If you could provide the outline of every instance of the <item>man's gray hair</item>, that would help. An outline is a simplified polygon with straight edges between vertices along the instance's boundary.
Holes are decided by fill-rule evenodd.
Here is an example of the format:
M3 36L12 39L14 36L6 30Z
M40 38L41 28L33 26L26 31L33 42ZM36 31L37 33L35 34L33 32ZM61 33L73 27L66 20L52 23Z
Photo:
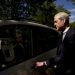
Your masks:
M65 19L65 20L69 19L69 14L65 12L60 12L56 14L55 17L57 17L61 19Z

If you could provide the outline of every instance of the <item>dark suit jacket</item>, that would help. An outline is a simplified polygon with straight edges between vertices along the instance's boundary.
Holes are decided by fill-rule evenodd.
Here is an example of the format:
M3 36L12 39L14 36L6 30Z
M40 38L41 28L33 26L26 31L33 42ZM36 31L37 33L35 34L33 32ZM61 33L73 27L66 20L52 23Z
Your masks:
M62 70L63 71L64 70L65 72L68 68L69 69L73 70L74 65L74 61L75 53L74 55L75 45L75 29L70 27L66 34L64 39L62 43L60 40L59 44L56 57L51 59L50 59L48 63L50 62L50 66L52 66L56 64L58 69Z

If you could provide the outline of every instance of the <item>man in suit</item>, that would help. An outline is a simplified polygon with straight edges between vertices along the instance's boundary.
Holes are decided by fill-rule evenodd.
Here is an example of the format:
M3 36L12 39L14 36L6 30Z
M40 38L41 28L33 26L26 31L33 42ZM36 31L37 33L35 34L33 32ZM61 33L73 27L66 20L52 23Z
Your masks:
M57 13L54 17L54 25L55 25L57 30L61 32L63 34L62 37L59 38L58 46L57 49L57 53L56 57L46 61L38 62L40 61L36 62L36 66L39 67L44 66L42 65L49 66L57 69L55 71L56 73L56 75L66 75L64 74L69 75L74 75L72 74L74 71L74 57L75 53L74 55L75 45L75 29L71 27L70 28L69 21L69 14L68 14L64 12L61 12Z

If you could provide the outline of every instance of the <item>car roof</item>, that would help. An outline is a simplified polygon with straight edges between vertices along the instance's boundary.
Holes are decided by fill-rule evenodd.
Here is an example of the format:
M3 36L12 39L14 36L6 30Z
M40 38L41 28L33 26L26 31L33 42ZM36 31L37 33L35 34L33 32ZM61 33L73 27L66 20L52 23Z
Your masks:
M57 31L55 28L45 25L33 22L27 21L23 21L11 20L0 20L0 26L11 25L9 26L14 25L22 25L20 24L25 25L37 26L50 29Z

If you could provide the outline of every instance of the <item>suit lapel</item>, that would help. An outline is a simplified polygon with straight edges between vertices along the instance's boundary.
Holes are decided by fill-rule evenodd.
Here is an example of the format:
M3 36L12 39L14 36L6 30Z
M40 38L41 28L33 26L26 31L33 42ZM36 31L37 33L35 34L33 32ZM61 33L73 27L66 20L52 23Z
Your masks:
M66 33L65 37L64 37L63 41L69 36L72 29L73 28L69 28L69 29Z

